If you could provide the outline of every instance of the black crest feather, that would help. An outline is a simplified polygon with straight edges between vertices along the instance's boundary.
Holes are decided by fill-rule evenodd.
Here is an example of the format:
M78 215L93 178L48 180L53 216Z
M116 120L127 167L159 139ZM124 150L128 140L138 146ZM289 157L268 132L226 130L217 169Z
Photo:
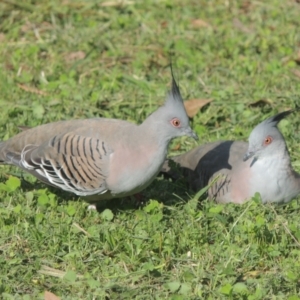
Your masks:
M271 125L276 126L277 126L278 123L287 116L294 112L295 110L296 109L291 109L293 110L284 111L275 115L276 116L273 116L266 120L267 123L274 123Z

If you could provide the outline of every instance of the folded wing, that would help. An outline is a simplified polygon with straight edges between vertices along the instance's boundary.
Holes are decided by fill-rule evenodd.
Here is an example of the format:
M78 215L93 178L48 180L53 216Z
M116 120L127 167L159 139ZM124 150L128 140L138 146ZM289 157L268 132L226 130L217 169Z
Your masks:
M48 141L40 145L26 145L20 154L9 152L6 153L6 160L13 164L22 168L38 178L44 182L67 191L72 192L79 196L87 196L105 193L107 191L106 180L109 170L109 162L112 151L104 141L94 138L82 136L70 132L65 134L57 135L52 138Z

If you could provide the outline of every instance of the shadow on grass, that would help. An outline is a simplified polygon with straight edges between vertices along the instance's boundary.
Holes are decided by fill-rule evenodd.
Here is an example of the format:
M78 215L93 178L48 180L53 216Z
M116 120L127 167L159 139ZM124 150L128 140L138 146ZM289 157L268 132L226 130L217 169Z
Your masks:
M139 193L137 197L134 195L122 198L117 198L109 200L103 200L96 203L96 208L99 213L106 209L111 209L115 214L117 211L132 210L137 209L146 205L152 199L162 203L166 205L173 206L177 205L179 203L188 202L194 194L189 188L184 179L173 182L161 176L154 180L148 188ZM56 195L59 204L60 203L71 201L82 201L88 203L81 197L76 195L51 186L39 181L33 182L28 181L25 176L19 175L21 182L21 188L24 193L37 191L39 190L48 189L50 193Z

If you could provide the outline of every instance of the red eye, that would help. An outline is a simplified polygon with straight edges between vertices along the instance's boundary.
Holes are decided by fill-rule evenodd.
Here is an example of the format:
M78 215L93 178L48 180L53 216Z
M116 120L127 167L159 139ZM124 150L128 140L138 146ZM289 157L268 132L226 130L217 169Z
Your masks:
M264 145L268 145L271 144L273 140L271 136L267 136L264 141Z
M175 118L171 120L171 124L175 127L179 127L181 123L179 119L177 118Z

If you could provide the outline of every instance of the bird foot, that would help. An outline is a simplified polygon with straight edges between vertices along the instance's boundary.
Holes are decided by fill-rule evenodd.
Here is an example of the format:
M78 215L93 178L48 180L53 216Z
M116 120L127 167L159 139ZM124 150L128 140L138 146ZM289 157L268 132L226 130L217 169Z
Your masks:
M133 196L135 200L135 205L137 208L142 206L144 203L144 196L140 193L136 193L138 194L134 194Z
M87 210L97 210L97 206L94 204L92 204L88 206Z

